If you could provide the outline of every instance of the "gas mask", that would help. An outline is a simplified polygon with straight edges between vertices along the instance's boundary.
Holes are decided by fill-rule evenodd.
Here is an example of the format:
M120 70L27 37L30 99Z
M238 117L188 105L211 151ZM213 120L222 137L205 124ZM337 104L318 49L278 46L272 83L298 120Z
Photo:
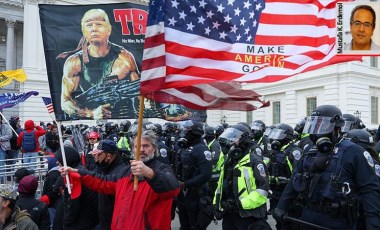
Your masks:
M185 148L189 147L188 144L188 140L186 138L182 137L177 141L178 146L181 148Z
M280 141L278 140L273 140L271 143L271 148L272 150L279 151L281 149L282 145Z
M257 140L259 140L262 136L263 134L261 130L252 130L252 134L254 139Z
M228 154L229 157L234 160L238 160L242 157L243 151L242 153L242 149L235 145L231 145L233 146L229 149Z

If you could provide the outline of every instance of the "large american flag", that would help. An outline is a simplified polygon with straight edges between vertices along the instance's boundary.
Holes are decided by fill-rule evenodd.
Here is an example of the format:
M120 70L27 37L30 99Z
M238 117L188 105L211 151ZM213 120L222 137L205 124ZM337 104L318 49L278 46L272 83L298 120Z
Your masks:
M48 110L49 115L50 113L54 113L54 109L52 103L52 99L48 97L42 97L44 103Z
M151 0L149 10L148 24L146 34L141 85L141 93L156 100L164 100L171 97L173 101L184 91L188 93L201 84L203 89L213 87L214 82L245 82L272 82L281 80L296 74L320 68L324 66L341 62L355 60L360 60L360 57L336 56L335 6L337 1L329 0L213 0ZM222 99L236 99L236 95L226 93ZM212 91L198 91L197 96L205 93L217 97ZM200 104L205 103L195 96L191 103ZM182 100L190 101L184 94Z

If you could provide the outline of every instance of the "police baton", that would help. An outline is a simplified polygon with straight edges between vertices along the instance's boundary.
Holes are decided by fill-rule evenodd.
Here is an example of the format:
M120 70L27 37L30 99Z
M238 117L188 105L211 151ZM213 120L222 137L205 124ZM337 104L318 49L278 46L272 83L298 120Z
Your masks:
M302 226L311 227L316 229L325 230L333 230L329 228L328 228L318 225L304 221L287 215L285 215L284 218L285 221L288 221L300 224L304 225Z

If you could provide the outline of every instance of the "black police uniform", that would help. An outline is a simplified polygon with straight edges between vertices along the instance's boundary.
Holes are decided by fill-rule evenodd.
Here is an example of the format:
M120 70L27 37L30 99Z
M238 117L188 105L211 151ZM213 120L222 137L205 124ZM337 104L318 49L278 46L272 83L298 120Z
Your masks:
M333 153L322 153L315 148L304 154L298 164L294 171L290 182L286 187L281 197L275 212L279 209L289 211L291 204L297 204L302 210L299 217L300 220L319 225L326 228L335 229L351 229L357 218L358 206L358 201L359 197L363 207L366 218L367 229L380 229L380 202L379 198L380 194L380 185L377 177L364 155L366 151L361 147L346 140L343 140L335 146Z
M179 218L181 226L181 230L192 229L197 229L198 216L200 211L199 208L200 197L202 193L202 188L210 179L212 170L211 157L211 153L206 145L200 141L199 142L179 151L180 160L175 163L175 172L179 181L184 182L185 187L181 191L177 198L177 205L179 213Z

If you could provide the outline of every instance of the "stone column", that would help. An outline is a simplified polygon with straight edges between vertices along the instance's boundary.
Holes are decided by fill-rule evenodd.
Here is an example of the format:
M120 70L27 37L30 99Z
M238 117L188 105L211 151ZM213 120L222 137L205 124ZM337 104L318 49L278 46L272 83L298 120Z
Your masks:
M10 70L14 68L14 63L13 65L14 60L15 46L15 33L14 31L16 23L16 20L12 19L6 19L7 32L6 41L6 70Z

